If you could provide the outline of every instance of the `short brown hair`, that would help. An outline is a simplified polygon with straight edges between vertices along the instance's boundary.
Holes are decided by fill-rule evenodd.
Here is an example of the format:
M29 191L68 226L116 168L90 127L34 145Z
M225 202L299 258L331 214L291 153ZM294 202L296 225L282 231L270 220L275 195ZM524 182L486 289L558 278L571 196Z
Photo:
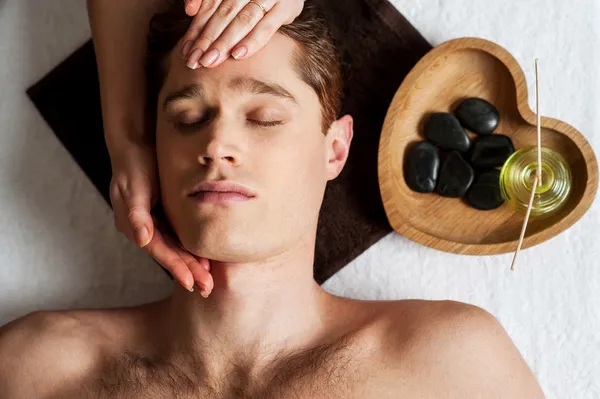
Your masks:
M307 1L301 13L291 24L280 27L279 32L295 41L298 45L298 51L294 53L293 66L302 80L312 88L318 96L322 110L322 129L325 134L329 127L337 118L341 110L343 88L340 63L333 40L325 19L315 5ZM185 34L192 20L184 11L184 7L181 0L171 1L167 9L152 18L149 30L146 67L149 111L154 116L158 94L164 82L166 75L165 59L178 42Z

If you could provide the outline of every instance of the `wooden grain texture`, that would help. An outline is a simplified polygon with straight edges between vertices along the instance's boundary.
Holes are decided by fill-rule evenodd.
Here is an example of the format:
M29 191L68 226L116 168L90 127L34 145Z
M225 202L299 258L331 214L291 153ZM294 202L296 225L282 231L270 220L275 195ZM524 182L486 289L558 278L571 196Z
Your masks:
M461 254L486 255L513 252L518 242L523 216L516 213L506 204L492 211L482 211L471 208L463 199L444 198L436 194L423 194L411 191L405 181L403 171L405 152L413 143L423 140L423 123L432 112L452 112L461 101L468 97L478 97L486 99L498 108L502 120L495 132L510 136L517 149L536 144L536 116L528 104L528 93L524 73L515 59L503 48L492 42L477 38L461 38L446 42L431 50L411 71L397 91L387 112L382 130L378 158L378 173L381 196L389 222L396 232L418 243L443 251ZM560 152L569 164L573 174L572 192L565 206L547 218L530 220L522 248L534 246L551 238L574 224L588 210L594 199L598 185L598 166L593 150L583 135L567 123L547 117L541 117L542 145Z

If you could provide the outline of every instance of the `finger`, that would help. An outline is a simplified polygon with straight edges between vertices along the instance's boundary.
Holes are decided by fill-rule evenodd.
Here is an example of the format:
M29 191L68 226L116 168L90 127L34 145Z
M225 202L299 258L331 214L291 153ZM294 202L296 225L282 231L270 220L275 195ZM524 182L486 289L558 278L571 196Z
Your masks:
M158 262L170 272L174 279L180 283L186 290L193 292L194 278L188 266L184 261L165 241L164 237L158 229L157 229L152 240L144 249Z
M183 246L178 240L174 240L171 236L167 235L163 235L166 242L169 246L173 247L176 252L182 259L187 264L195 265L200 267L207 272L210 272L210 262L208 259L195 256L186 249Z
M210 262L208 259L197 257L193 255L186 250L181 248L177 251L186 264L194 264L200 266L204 270L208 272L210 272ZM180 250L181 252L178 251Z
M234 58L239 60L252 56L265 46L282 25L288 18L287 14L284 8L278 3L262 18L250 33L239 41L231 53ZM235 43L235 39L231 41Z
M179 245L180 248L184 251L186 255L190 256L208 272L210 272L211 268L211 264L209 260L205 258L199 257L193 254L186 250L183 246Z
M211 293L214 287L214 281L211 274L206 271L201 265L197 263L193 263L189 265L189 269L194 277L194 279L200 287L200 294L206 299Z
M269 0L269 4L265 3L264 8L269 11L264 15L262 9L253 3L248 3L238 14L225 30L206 53L201 60L202 65L206 67L213 67L218 65L225 61L229 56L233 47L235 46L251 32L272 11L276 11L271 3L275 0ZM219 54L218 58L211 63L209 59L205 60L204 57L208 57L214 50ZM270 27L263 25L263 29L269 28L274 34L281 25L281 20L279 24ZM234 58L243 56L243 51L239 50Z
M137 244L133 230L127 218L128 213L128 209L119 189L114 179L110 187L109 193L114 216L114 222L116 229L127 237L132 242Z
M148 187L149 183L141 180L129 185L126 179L113 178L111 182L110 193L111 201L115 215L115 225L119 231L126 235L128 239L135 243L141 247L145 246L150 241L153 231L153 223L149 212L151 191Z
M192 274L197 285L200 287L201 295L208 298L214 287L214 281L212 276L204 266L196 259L188 253L186 252L181 254L181 257L187 265ZM208 259L202 259L204 264L208 263Z
M200 54L205 51L215 38L207 44L203 41L199 41L199 37L207 23L216 11L221 3L222 0L202 0L199 10L193 19L183 39L182 56L190 61L191 56L200 52ZM194 65L188 62L188 66ZM202 45L206 47L198 47ZM199 59L200 55L196 58Z
M202 2L202 0L186 0L185 3L185 11L188 16L195 16L197 13L199 9Z
M145 246L152 240L153 226L153 222L150 214L151 206L151 200L152 194L149 182L137 181L128 186L124 183L117 182L120 194L124 201L127 211L127 217L135 238L135 242L141 247Z
M201 265L204 269L205 268L209 273L211 269L211 264L209 260L205 258L201 258L194 256L196 259Z
M204 66L211 65L207 60L213 60L218 57L218 53L213 52L207 50L220 36L234 19L241 13L243 13L244 7L248 4L248 0L223 0L215 12L207 22L193 48L200 48L203 52L207 52L198 60L192 60L197 61Z
M201 265L198 260L174 241L171 237L164 235L163 237L167 246L173 249L173 250L188 267L193 276L194 280L200 288L202 296L207 297L213 289L214 285L213 278L206 268Z

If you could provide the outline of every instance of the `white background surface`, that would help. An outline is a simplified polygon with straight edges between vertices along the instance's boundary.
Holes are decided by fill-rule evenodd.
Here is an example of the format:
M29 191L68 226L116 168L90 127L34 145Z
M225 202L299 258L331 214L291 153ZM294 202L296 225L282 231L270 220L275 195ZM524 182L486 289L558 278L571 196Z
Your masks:
M2 6L0 1L0 325L35 309L132 305L163 297L170 291L170 282L152 261L114 230L111 210L53 134L25 95L25 89L43 76L90 37L84 0L9 0ZM597 200L588 213L573 227L552 240L522 253L516 272L509 272L510 256L472 257L447 254L418 245L392 233L325 283L325 288L335 293L357 298L380 299L426 298L459 300L481 306L498 318L536 374L548 398L599 398L600 392L600 212ZM530 104L534 105L534 57L540 60L542 114L566 121L584 134L598 154L600 150L600 101L598 97L600 58L599 0L392 0L400 10L434 46L455 37L474 36L495 41L513 54L525 71L530 91Z

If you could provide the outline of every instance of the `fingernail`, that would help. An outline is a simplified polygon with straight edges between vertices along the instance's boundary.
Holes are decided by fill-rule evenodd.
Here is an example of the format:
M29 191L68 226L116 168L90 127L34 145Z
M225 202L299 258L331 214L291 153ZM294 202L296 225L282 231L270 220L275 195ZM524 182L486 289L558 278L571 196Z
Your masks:
M191 48L193 44L193 41L189 40L185 42L182 47L182 57L185 59L187 59L190 52Z
M237 47L232 53L232 57L236 59L238 59L246 55L247 51L247 48L244 46L239 46L241 47Z
M200 292L202 297L206 298L210 295L211 291L205 290L201 290Z
M193 1L189 1L185 8L186 9L186 13L188 13L189 14L192 10L193 5Z
M193 70L197 69L199 67L199 63L198 62L202 54L202 50L200 49L195 49L190 55L188 59L187 66L188 67Z
M219 55L219 51L217 49L213 49L208 52L208 53L204 54L200 61L201 64L205 67L207 67L211 65L215 62Z
M139 228L136 231L136 239L140 247L143 247L148 244L149 240L149 234L148 229L144 226Z
M193 277L189 276L186 280L185 283L184 288L191 292L194 292L194 282Z

